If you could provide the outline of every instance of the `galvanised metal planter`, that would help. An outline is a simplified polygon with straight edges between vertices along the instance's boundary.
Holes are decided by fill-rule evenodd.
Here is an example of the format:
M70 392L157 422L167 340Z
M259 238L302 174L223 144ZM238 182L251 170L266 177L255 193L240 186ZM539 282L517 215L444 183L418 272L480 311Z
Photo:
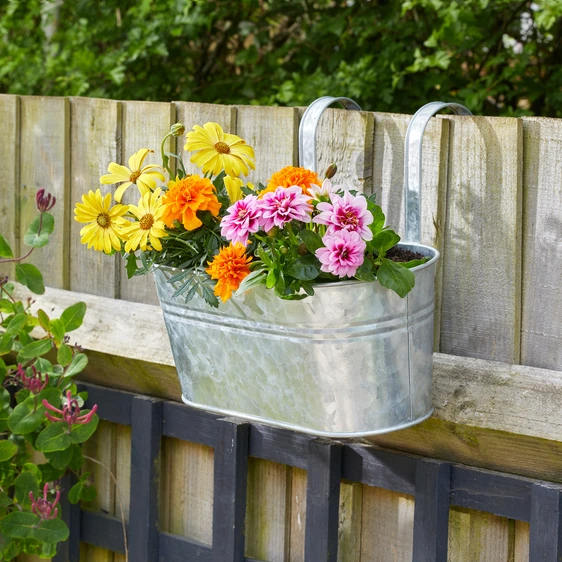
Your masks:
M283 301L262 285L213 308L197 297L185 303L183 298L173 296L178 287L168 281L178 270L161 266L155 272L156 284L179 376L184 402L194 407L326 437L360 437L398 430L423 421L432 414L432 365L434 298L434 278L439 252L433 248L419 244L419 178L421 174L421 151L410 150L406 165L406 231L414 241L399 245L430 258L425 264L412 269L416 277L415 288L403 299L379 284L354 281L315 285L315 295L300 301ZM301 165L314 169L316 165L315 144L316 126L323 110L336 100L349 109L360 109L351 99L324 97L313 103L303 117L300 133ZM425 126L437 109L412 120L406 143L412 135L412 147L420 146ZM407 173L412 164L418 175Z

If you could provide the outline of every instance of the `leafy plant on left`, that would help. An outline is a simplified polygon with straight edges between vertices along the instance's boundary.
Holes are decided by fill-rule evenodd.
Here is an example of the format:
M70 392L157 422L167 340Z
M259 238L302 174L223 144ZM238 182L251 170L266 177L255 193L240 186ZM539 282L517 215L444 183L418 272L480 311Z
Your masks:
M98 422L95 405L91 410L83 410L86 393L78 393L73 378L85 368L88 359L78 346L70 344L68 333L81 326L87 306L81 302L68 307L59 318L50 318L44 310L31 311L34 300L29 298L24 302L16 298L15 287L5 275L0 275L0 561L14 560L20 552L50 559L56 552L58 543L68 538L69 529L61 517L60 497L63 477L71 471L79 475L84 461L81 446L95 432ZM0 264L14 264L16 280L35 294L43 294L45 290L42 274L36 266L22 262L36 249L47 245L55 224L54 217L49 212L55 204L55 198L39 189L36 199L38 215L30 224L22 240L31 249L18 258L4 237L0 234ZM95 492L87 473L80 476L77 483L69 490L69 500L74 503L95 498Z

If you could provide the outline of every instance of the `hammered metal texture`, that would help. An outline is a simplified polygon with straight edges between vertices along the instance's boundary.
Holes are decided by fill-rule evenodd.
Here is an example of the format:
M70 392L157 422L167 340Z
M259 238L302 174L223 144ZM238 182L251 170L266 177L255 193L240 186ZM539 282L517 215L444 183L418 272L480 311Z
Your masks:
M315 296L299 301L284 301L275 296L273 291L258 287L213 309L197 297L186 304L181 297L172 297L177 288L166 281L178 270L163 267L155 271L156 284L180 380L184 401L197 407L320 435L352 437L387 432L421 421L431 414L434 286L435 267L439 252L430 247L413 244L402 245L432 258L429 262L412 270L416 276L416 286L404 300L379 284L354 281L315 285Z

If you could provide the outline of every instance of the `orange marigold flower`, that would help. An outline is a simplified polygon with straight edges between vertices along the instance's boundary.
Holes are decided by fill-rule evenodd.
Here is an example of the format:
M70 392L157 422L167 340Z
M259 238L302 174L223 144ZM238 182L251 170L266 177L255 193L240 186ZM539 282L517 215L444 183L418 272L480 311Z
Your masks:
M252 260L252 256L247 256L245 252L245 248L242 244L238 243L223 248L214 258L212 262L208 262L209 266L205 271L214 279L218 280L214 290L215 295L219 296L224 303L232 296L232 292L237 290L244 278L249 275L250 271L248 264Z
M207 178L202 178L197 175L191 175L181 179L177 178L168 183L168 190L163 197L163 203L167 204L162 219L169 228L173 227L174 220L179 220L187 230L194 230L201 226L202 222L196 215L196 211L210 211L213 216L217 216L221 206L215 194L215 188L211 181Z
M261 192L260 195L268 192L272 192L279 187L283 187L287 188L293 186L298 186L302 188L304 194L310 195L309 194L308 190L312 184L320 186L322 185L322 181L316 173L305 168L289 166L287 166L276 172L272 175L268 182L266 189Z

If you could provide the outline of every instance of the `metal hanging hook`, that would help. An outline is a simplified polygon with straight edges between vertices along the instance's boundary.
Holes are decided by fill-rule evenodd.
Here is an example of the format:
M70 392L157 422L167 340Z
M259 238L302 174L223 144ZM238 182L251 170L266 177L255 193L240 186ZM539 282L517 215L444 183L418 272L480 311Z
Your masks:
M455 114L463 116L473 116L469 109L460 104L435 101L425 105L416 112L410 122L406 133L404 157L404 186L405 208L405 242L421 243L421 187L422 165L422 143L424 132L429 121L436 113L445 108L451 109Z
M317 159L316 144L318 123L324 110L334 103L339 102L345 109L361 111L361 107L352 99L345 97L340 97L324 96L315 100L308 106L303 115L299 128L299 160L300 166L311 170L317 173Z

